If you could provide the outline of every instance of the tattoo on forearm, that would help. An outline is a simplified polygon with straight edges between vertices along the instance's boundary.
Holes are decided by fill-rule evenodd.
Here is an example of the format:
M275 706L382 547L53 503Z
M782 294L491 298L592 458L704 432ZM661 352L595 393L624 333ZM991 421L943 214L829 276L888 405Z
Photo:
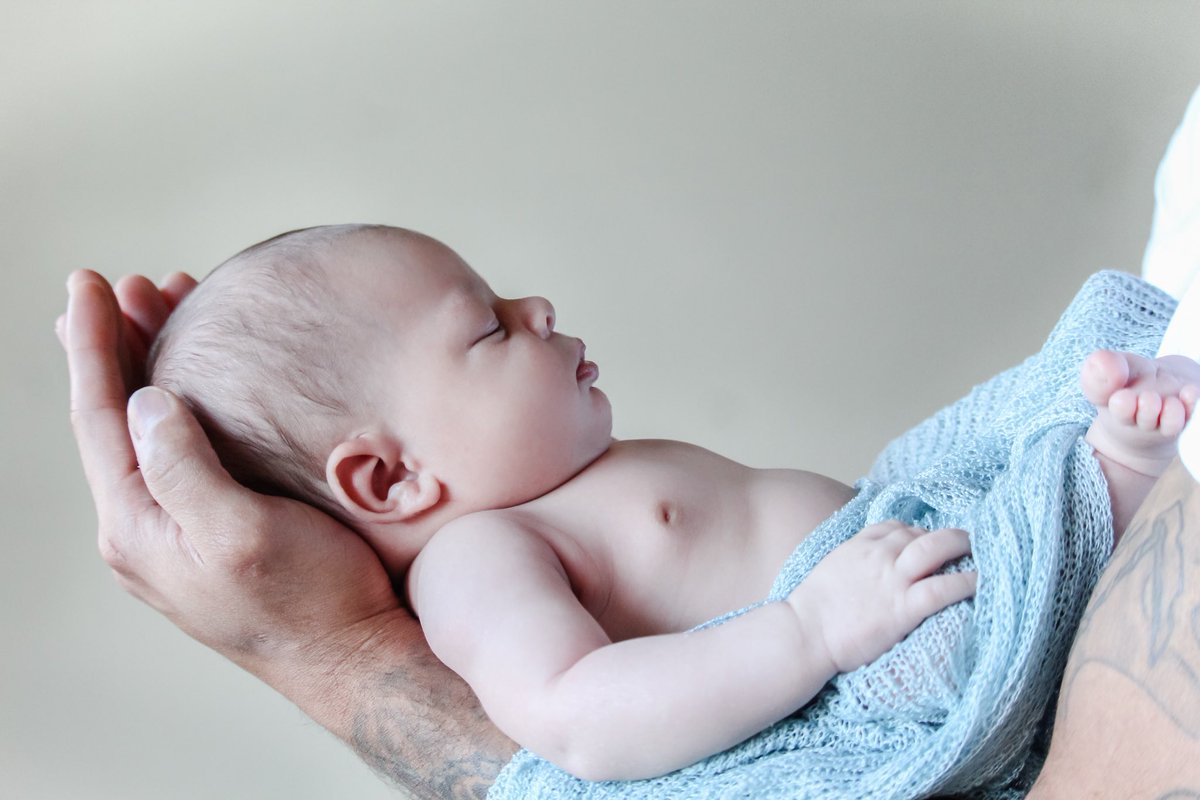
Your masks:
M512 752L512 747L493 727L465 685L447 673L448 680L434 680L441 674L423 668L419 661L409 666L394 668L381 675L373 696L361 703L352 725L350 744L370 767L416 798L467 798L481 800Z
M1200 494L1194 481L1186 478L1171 482L1171 503L1155 503L1152 496L1124 535L1096 589L1081 624L1062 691L1070 693L1081 670L1089 663L1100 663L1122 674L1150 698L1183 734L1200 740ZM1200 797L1193 790L1181 789L1163 796L1175 800Z
M1200 800L1200 791L1193 789L1182 788L1175 789L1160 795L1156 800Z

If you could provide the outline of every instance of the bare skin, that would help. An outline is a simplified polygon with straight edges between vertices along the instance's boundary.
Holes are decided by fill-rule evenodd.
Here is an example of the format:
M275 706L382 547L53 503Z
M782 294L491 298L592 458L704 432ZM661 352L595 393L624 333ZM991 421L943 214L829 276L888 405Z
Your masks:
M1194 800L1200 797L1200 613L1200 486L1177 459L1161 476L1121 540L1095 590L1074 643L1065 672L1048 760L1030 796L1032 800L1081 800L1087 798L1121 798L1129 800Z
M478 514L448 526L435 536L410 573L410 590L434 651L472 684L494 721L514 738L584 778L599 779L639 778L669 771L729 746L807 702L826 680L876 658L923 618L923 614L871 642L876 609L902 606L906 593L888 594L885 581L859 573L872 548L861 534L857 559L834 552L793 595L794 620L784 615L768 624L769 607L714 630L706 648L697 635L671 636L707 619L765 596L779 565L805 532L852 498L850 488L809 472L752 470L688 445L671 442L620 442L561 488L513 509ZM1091 355L1080 372L1084 393L1101 411L1087 434L1109 479L1118 532L1172 457L1175 441L1193 412L1200 380L1200 364L1185 358L1148 359L1132 354L1100 351ZM923 565L922 577L968 551L965 534L955 543L941 530L920 544L942 548ZM720 674L752 687L733 704L703 701ZM861 658L829 658L830 635L840 633L839 651L861 647ZM780 642L786 643L786 677L768 670ZM966 584L939 588L950 602L970 592ZM786 626L799 620L804 631L791 640ZM655 726L663 718L673 721L673 733ZM945 606L943 601L924 609L926 615ZM756 662L754 670L738 671L746 661ZM712 674L692 665L712 665ZM626 682L612 676L637 675Z
M81 270L70 277L68 313L57 324L71 370L71 420L97 508L100 551L121 586L165 615L190 636L218 651L287 696L315 720L348 743L364 761L413 798L481 798L517 747L488 721L467 685L432 656L416 621L401 608L378 558L350 530L303 504L254 494L228 479L194 417L171 395L149 388L129 403L130 394L141 385L146 347L179 299L196 285L187 275L173 275L159 288L141 276L121 281L115 293L99 275Z
M515 746L489 724L468 689L430 655L413 620L383 595L378 561L352 548L330 563L325 550L306 556L306 546L350 534L344 528L296 503L270 500L243 490L222 474L197 424L172 397L152 391L139 400L161 399L165 405L158 421L151 425L136 402L130 409L130 421L140 433L135 451L126 427L125 398L139 383L138 345L154 334L177 298L190 289L190 280L177 276L159 289L143 279L124 282L118 292L125 317L102 278L82 272L71 279L71 309L60 333L69 354L72 378L72 417L100 519L101 549L123 586L173 619L185 631L230 657L296 701L310 715L350 743L366 761L418 797L480 797ZM1074 756L1074 765L1094 763L1094 752L1073 747L1069 742L1057 750ZM311 618L329 593L344 593L344 602ZM309 588L316 588L316 602L307 603ZM1071 773L1048 767L1047 775ZM1052 755L1051 767L1066 762Z
M1081 384L1084 394L1098 409L1097 417L1085 437L1094 449L1108 482L1113 511L1115 536L1118 540L1155 482L1175 456L1177 438L1194 411L1200 388L1200 364L1186 357L1174 356L1151 359L1128 353L1097 351L1089 356L1081 370Z
M236 309L236 289L277 265L271 246L311 247L326 297L347 307L338 333L308 329L289 344L314 358L364 352L363 367L340 377L357 406L324 416L320 432L301 414L284 410L260 414L320 455L308 468L325 476L329 493L399 581L407 572L408 594L434 652L470 684L501 731L578 776L594 780L642 778L669 772L735 744L805 705L831 677L879 657L931 614L974 593L974 573L935 574L970 549L964 531L921 532L897 523L862 532L837 550L793 596L699 633L688 628L764 598L785 558L814 527L850 499L854 490L833 480L798 470L755 470L683 442L612 440L611 408L581 341L557 330L554 306L541 297L500 298L456 253L438 241L411 231L377 226L329 226L286 235L225 264L173 316L153 376L213 413L237 388L189 379L187 366L171 370L174 344L188 352L189 333L212 322L202 311L213 297ZM257 385L254 359L228 359L224 366L246 385ZM730 681L744 688L733 698L711 690Z
M833 552L786 602L773 603L715 628L688 634L688 628L766 597L779 567L805 534L852 497L853 490L828 478L795 470L753 470L690 444L648 440L614 443L602 457L561 488L516 508L475 514L448 524L423 550L409 575L410 594L434 652L468 681L496 724L524 745L577 775L592 780L634 779L666 773L733 745L789 714L813 697L829 679L878 657L929 615L974 593L974 573L932 576L943 564L970 551L966 533L949 529L930 533L893 522L870 527ZM739 685L736 696L710 690L719 685Z
M140 384L142 353L177 301L195 285L187 276L174 276L160 289L142 277L124 280L115 294L101 276L83 271L71 276L69 313L58 324L72 373L72 418L89 481L94 488L100 525L100 549L122 586L175 621L183 630L263 679L348 743L371 765L416 797L481 796L516 747L489 723L470 690L431 655L414 620L399 605L377 558L349 530L302 504L247 492L227 477L194 419L173 396L151 388L136 394L125 411L126 396ZM642 447L675 449L688 460L699 457L741 488L756 483L759 499L788 507L788 495L817 481L826 491L833 485L806 473L752 471L696 448L670 443L643 443ZM683 492L668 502L644 494L638 506L649 525L671 534L681 525L680 510L693 514L699 507ZM762 592L766 571L749 575L750 588L741 587L717 601L728 608ZM802 528L791 519L785 538L797 539L821 512L813 510ZM688 622L709 614L714 606L685 609ZM632 635L635 620L627 616L611 630ZM767 550L783 551L783 541L760 536ZM903 544L916 535L902 530L891 538ZM686 621L678 616L668 621L672 629Z

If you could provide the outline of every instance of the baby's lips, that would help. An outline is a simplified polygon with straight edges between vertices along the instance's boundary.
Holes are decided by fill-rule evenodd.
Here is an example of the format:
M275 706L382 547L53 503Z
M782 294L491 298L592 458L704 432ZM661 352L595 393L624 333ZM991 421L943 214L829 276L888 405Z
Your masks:
M578 359L576 371L577 382L590 381L594 382L598 377L598 367L595 363L585 359L586 349L586 345L582 340L578 340Z

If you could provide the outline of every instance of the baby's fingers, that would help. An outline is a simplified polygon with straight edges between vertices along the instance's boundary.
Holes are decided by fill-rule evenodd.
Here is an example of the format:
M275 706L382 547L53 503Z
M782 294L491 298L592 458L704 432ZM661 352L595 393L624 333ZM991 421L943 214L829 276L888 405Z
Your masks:
M906 599L908 608L917 625L922 620L953 604L971 597L975 594L977 586L977 572L963 572L941 574L926 578L913 584L908 590Z
M957 529L948 528L933 531L916 537L904 547L898 556L895 563L897 570L910 581L916 581L931 575L948 562L964 556L970 553L970 542L967 532Z

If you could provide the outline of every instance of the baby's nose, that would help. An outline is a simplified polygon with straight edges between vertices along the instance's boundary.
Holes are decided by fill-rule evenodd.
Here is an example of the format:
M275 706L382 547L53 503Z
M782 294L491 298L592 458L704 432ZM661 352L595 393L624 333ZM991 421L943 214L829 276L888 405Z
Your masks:
M544 339L548 338L554 330L556 317L554 307L546 298L535 296L524 299L526 321L531 330Z

